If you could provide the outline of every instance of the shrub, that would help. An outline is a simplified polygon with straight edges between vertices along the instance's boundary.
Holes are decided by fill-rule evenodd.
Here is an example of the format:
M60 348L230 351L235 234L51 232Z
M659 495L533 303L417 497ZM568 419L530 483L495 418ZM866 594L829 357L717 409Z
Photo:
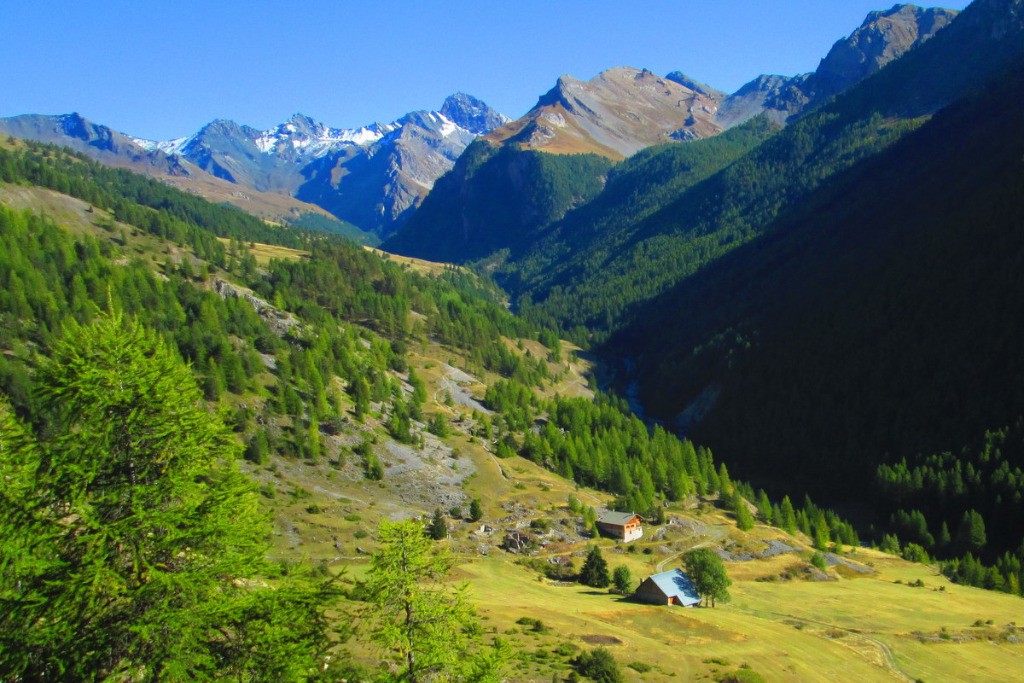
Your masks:
M516 623L523 626L529 626L531 632L540 633L546 633L548 630L547 626L539 619L524 616L518 619Z
M616 660L607 649L600 647L589 652L583 653L572 662L576 672L599 683L621 683L624 678Z
M766 683L765 679L759 674L748 668L741 668L721 679L722 683Z

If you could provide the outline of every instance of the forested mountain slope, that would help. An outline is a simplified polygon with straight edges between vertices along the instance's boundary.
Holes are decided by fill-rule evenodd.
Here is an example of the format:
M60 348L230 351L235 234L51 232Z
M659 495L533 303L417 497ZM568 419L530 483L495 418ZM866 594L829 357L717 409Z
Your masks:
M540 268L556 271L566 259L549 257L548 252L582 252L580 258L592 264L605 257L573 243L576 227L559 228L564 243L548 238L548 228L570 210L587 204L605 181L606 165L582 162L581 153L616 161L669 139L691 141L710 138L761 114L781 125L808 108L818 107L830 96L843 91L942 32L957 12L898 5L887 11L871 13L853 34L836 42L815 73L792 77L762 76L730 96L676 72L663 78L644 70L622 68L606 71L585 84L566 76L525 116L483 138L500 152L476 144L435 189L404 230L388 242L387 248L398 253L463 263L491 256L490 262L509 262L511 272L523 259L530 278ZM601 223L600 211L610 212L606 220L637 222L630 206L612 207L614 194L587 215ZM546 298L551 279L586 277L577 272L552 272L522 286ZM616 281L614 287L628 287L633 298L649 295L646 284ZM607 234L608 250L622 246L619 228ZM737 157L730 152L715 162L717 171ZM668 202L666 188L657 192L657 201ZM615 317L617 309L596 314L597 318ZM663 170L650 180L651 186L665 178ZM572 185L567 185L560 168L564 166ZM588 219L578 218L572 225L582 225ZM493 213L475 207L497 207ZM623 172L638 173L634 165ZM575 161L559 159L570 154ZM505 286L518 287L512 279Z
M461 262L483 258L504 249L517 254L535 244L543 237L548 227L571 209L585 203L599 193L612 162L595 154L554 155L532 150L519 150L513 145L496 148L485 141L476 141L470 145L456 163L452 171L441 178L402 231L382 245L392 252L434 260Z
M1024 257L1021 242L1024 139L1016 116L1024 102L1024 69L1017 65L982 93L955 104L882 154L841 175L770 226L765 235L728 255L637 311L628 328L611 343L639 356L644 396L649 407L671 420L703 393L715 404L701 423L693 411L679 420L755 472L840 494L853 494L872 479L875 463L923 452L958 449L990 429L1006 427L1024 412L1021 315L1024 302L1015 278Z
M1024 32L1020 2L1005 0L978 0L935 36L842 95L803 117L723 170L698 183L672 186L671 178L641 221L629 223L629 204L596 201L608 217L590 216L589 224L614 226L588 239L577 249L568 229L564 246L547 242L508 265L497 275L515 296L528 295L537 316L558 321L565 330L584 325L600 339L607 330L616 328L623 313L767 230L776 217L801 204L816 188L827 185L835 175L878 153L916 127L926 117L1004 70L1013 56L1024 52ZM554 251L568 257L550 260L543 254ZM563 231L560 225L549 230L556 236Z

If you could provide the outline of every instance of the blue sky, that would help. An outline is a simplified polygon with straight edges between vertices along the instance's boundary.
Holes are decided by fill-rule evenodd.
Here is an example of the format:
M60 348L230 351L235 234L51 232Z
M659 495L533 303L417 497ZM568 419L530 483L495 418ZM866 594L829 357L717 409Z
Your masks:
M298 111L343 129L392 120L411 110L438 108L447 95L460 90L475 95L511 117L523 115L563 72L587 80L606 68L628 65L664 74L676 69L730 93L760 73L795 74L813 70L834 41L856 29L869 11L892 6L883 0L525 0L498 2L487 0L379 0L372 2L306 0L301 3L226 0L120 1L17 0L4 6L0 51L0 117L26 113L58 114L74 111L134 136L163 140L189 134L216 117L267 129ZM949 0L941 6L962 9L968 0Z

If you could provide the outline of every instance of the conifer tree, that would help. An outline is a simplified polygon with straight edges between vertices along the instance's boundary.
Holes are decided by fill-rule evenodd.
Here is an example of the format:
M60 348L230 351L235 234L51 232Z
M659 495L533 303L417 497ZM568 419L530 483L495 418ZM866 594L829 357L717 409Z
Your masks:
M503 664L504 652L499 642L490 650L473 652L471 636L480 632L479 623L466 599L464 587L455 587L444 579L453 566L453 558L445 548L429 543L419 523L413 521L391 522L384 520L379 527L381 549L372 556L369 575L364 586L368 604L366 615L369 619L372 639L381 649L381 660L389 681L397 668L396 679L413 683L430 680L498 681L497 672Z
M955 543L960 553L974 553L984 547L987 541L984 520L976 510L965 511L957 531Z
M470 503L469 514L470 519L473 523L479 521L483 516L483 511L480 499L478 498L473 498Z
M448 528L441 509L437 508L433 514L431 522L428 527L428 535L434 540L441 540L448 537Z
M737 493L734 497L734 511L737 525L740 530L744 531L748 531L754 528L755 522L752 514L749 509L747 502L742 496Z
M322 668L328 644L327 627L319 604L328 594L307 584L299 569L284 577L265 560L270 527L250 483L237 469L238 448L231 433L206 407L191 373L157 335L116 315L83 327L72 322L39 371L39 399L48 439L40 441L0 406L0 480L5 481L0 501L0 668L10 680L100 680L109 678L142 681L199 679L309 680Z
M586 559L581 569L579 577L579 582L585 585L597 588L604 588L608 586L611 581L608 570L607 562L603 557L598 546L595 545L590 548Z
M775 523L772 506L767 494L762 488L758 494L757 507L765 524L771 525Z
M776 517L776 524L779 524L781 528L790 533L795 533L797 529L797 523L795 511L788 495L783 498L780 508L780 512Z

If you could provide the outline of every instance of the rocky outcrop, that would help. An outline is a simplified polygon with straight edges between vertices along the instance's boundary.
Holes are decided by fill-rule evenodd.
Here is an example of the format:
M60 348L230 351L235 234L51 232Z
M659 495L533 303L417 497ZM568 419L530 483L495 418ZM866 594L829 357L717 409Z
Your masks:
M844 91L877 72L886 65L922 44L957 18L958 12L941 8L923 8L912 5L897 5L888 10L872 12L850 36L837 41L813 73L795 76L762 75L746 84L722 102L716 122L725 128L738 125L762 113L778 123L783 123L806 108Z
M923 8L913 5L897 5L888 10L870 13L861 26L847 38L837 41L806 84L806 89L815 98L829 97L845 90L929 39L946 26L959 14L955 11L941 8Z

